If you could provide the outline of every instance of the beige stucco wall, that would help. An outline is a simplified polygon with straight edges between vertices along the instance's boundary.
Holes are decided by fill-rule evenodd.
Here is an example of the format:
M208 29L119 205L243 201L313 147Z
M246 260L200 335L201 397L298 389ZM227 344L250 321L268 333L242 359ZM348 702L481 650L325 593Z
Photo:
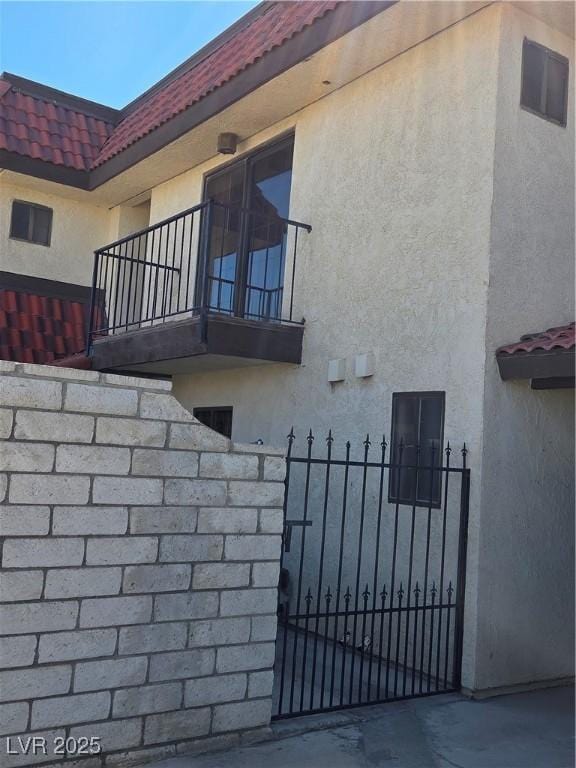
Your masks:
M504 11L500 56L489 288L484 405L484 445L482 493L476 688L485 688L568 676L574 673L574 609L573 586L574 554L574 390L532 391L527 381L501 382L493 352L497 347L529 333L570 322L574 317L574 41L517 9L509 7ZM562 128L519 108L522 42L525 36L571 58L568 127Z
M0 270L8 271L38 277L84 285L90 285L92 277L93 251L109 241L109 213L106 208L60 196L49 194L24 186L7 185L0 174ZM52 234L50 247L14 240L9 237L12 203L14 199L23 200L53 208Z
M234 406L233 438L282 445L291 424L300 436L311 426L320 437L332 427L339 452L345 439L353 439L356 450L366 433L389 435L393 391L438 390L446 391L446 437L454 444L468 443L473 471L470 548L471 573L476 557L482 438L482 389L497 77L499 9L495 6L476 14L311 106L239 148L242 152L294 126L296 140L290 217L312 224L313 232L302 240L295 294L296 316L306 317L302 366L267 366L176 377L173 390L188 407L226 405ZM203 174L218 163L216 159L152 191L152 221L200 201ZM372 351L376 357L375 374L369 379L356 379L352 371L354 354ZM335 385L327 383L327 362L334 357L347 359L346 381ZM469 577L468 627L475 628L475 582ZM468 640L465 679L472 680L474 641Z

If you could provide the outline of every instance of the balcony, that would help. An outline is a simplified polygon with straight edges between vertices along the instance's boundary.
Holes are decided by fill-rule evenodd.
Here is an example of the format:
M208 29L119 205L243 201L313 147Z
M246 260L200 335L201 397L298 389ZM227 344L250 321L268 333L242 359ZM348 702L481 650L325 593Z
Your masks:
M91 306L87 345L95 369L168 375L267 363L301 363L303 319L295 319L294 289L300 239L312 230L309 225L278 217L269 203L261 210L250 210L208 201L104 247L95 252Z

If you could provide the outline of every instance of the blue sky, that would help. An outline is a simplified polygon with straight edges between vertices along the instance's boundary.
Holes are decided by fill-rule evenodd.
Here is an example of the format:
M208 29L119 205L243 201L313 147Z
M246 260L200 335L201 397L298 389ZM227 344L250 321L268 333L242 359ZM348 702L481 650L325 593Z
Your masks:
M258 3L241 0L204 1L178 2L10 2L0 1L0 71L7 71L113 107L122 107L141 93Z

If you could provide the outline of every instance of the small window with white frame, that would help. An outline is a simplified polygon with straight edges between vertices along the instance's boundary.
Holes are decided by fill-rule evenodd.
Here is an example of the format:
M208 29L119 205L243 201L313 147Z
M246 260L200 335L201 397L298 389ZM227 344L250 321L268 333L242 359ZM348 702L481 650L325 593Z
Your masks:
M46 246L50 246L52 225L53 212L51 208L24 201L14 200L12 204L10 231L10 238L27 242Z

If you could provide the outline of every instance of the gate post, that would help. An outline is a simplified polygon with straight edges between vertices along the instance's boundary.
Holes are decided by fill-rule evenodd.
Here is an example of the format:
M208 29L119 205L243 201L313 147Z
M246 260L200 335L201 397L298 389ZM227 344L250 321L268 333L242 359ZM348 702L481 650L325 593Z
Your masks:
M462 665L464 612L466 581L469 508L470 480L470 470L466 466L467 449L465 443L462 452L463 461L460 506L460 520L458 554L457 587L456 626L453 667L453 686L456 690L461 688Z

